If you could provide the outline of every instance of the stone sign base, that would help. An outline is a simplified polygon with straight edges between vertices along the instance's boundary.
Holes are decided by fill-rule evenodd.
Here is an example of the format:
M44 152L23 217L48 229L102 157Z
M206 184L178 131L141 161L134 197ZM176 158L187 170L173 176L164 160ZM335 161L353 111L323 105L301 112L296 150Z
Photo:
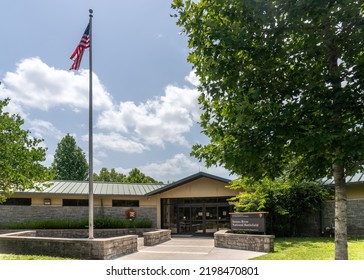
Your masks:
M230 232L227 230L220 230L214 234L214 241L215 247L234 249L253 251L262 252L274 252L274 241L275 235L265 235L243 234L239 234Z

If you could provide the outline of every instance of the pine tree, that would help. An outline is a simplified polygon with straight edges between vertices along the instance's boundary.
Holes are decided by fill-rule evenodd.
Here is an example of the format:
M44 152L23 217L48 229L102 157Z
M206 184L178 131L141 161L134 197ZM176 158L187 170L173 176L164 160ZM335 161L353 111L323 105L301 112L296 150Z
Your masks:
M53 162L52 167L56 174L56 179L61 180L86 180L88 177L88 165L85 154L79 146L78 148L76 141L72 135L68 134L58 143Z

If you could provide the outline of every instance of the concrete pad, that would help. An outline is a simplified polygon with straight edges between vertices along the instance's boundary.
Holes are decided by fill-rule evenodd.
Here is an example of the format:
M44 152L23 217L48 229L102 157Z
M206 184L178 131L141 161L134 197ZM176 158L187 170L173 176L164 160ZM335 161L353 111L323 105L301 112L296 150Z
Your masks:
M214 239L211 237L172 237L172 239L159 245L149 247L143 246L142 241L138 242L139 246L138 251L134 253L120 257L119 260L245 260L266 254L266 253L231 249L219 248L214 248Z

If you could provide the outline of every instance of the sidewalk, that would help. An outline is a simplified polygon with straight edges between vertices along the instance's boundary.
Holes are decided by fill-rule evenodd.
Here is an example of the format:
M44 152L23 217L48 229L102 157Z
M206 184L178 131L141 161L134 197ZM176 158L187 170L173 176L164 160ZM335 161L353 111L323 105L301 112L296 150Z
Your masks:
M143 238L138 238L138 252L120 257L118 260L245 260L266 254L265 253L239 250L220 248L214 248L214 239L210 237L172 237L172 239L164 243L155 246L147 247L143 245Z

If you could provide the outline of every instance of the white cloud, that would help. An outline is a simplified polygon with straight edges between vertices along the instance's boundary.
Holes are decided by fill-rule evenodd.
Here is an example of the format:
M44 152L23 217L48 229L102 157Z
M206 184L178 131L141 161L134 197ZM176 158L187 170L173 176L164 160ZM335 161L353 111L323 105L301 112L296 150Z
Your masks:
M130 153L128 154L137 153L141 153L149 149L142 144L124 137L119 134L113 132L109 134L105 134L99 133L93 134L93 146L95 150L102 149L106 149L123 153ZM88 141L88 135L84 135L82 138L83 141Z
M53 164L54 158L54 154L48 154L47 153L45 162L43 162L44 166L51 166L52 162Z
M200 112L197 100L199 95L196 88L197 82L196 77L192 71L185 79L192 84L191 87L180 87L173 85L166 86L164 94L138 104L132 101L121 102L118 106L113 105L113 100L96 75L93 76L94 86L94 109L100 111L96 120L96 127L99 131L93 135L95 153L94 164L99 165L105 160L107 150L120 153L131 154L135 153L140 154L150 149L150 146L158 146L164 148L167 143L189 146L188 134L199 119ZM50 138L60 139L65 135L52 122L38 119L29 119L27 114L33 109L49 111L53 108L58 107L65 112L64 108L69 107L76 113L88 108L88 70L83 70L76 73L57 69L50 67L38 58L29 58L20 62L14 72L6 72L4 79L4 84L0 85L0 94L11 99L8 110L28 118L27 123L33 135L38 138ZM163 162L146 164L139 167L142 172L159 180L176 180L201 170L201 165L183 154L177 154L173 157ZM53 159L53 155L47 155L47 163L50 164ZM88 135L84 135L81 140L88 142ZM126 175L131 170L122 169Z
M199 172L199 164L193 161L184 154L176 154L174 157L163 162L157 163L152 163L144 166L140 166L140 170L144 173L154 178L171 178L172 175L173 178L181 176L182 173L191 173L191 174Z
M46 111L53 107L66 105L71 107L75 111L88 108L88 93L89 87L88 70L83 70L78 73L62 70L55 69L42 62L40 58L28 58L20 62L17 66L15 72L6 72L4 79L6 89L5 94L14 102L23 106L40 109ZM93 78L93 98L95 110L108 109L112 108L112 98L101 83L98 77L94 73Z
M162 162L157 162L144 165L138 167L138 169L145 174L152 177L158 181L162 181L166 183L179 180L199 172L204 172L225 178L230 179L234 179L227 170L221 167L214 167L206 168L203 163L197 161L185 155L185 154L180 153L173 156L173 157ZM128 174L132 168L116 168L117 171L124 174Z
M47 121L36 119L30 119L32 120L28 120L28 123L33 136L37 138L45 138L45 136L51 136L59 140L63 137L64 137L64 133L63 133L59 130L51 123Z
M196 75L195 71L191 71L188 76L185 77L185 80L192 84L193 86L198 87L200 84L199 78Z
M134 137L147 145L154 145L163 147L166 142L187 146L188 142L184 136L184 134L189 132L194 125L199 119L200 114L197 103L198 93L196 89L186 88L181 88L170 85L166 87L164 95L139 104L129 101L120 103L118 107L101 113L97 121L97 127L121 133L132 133Z

